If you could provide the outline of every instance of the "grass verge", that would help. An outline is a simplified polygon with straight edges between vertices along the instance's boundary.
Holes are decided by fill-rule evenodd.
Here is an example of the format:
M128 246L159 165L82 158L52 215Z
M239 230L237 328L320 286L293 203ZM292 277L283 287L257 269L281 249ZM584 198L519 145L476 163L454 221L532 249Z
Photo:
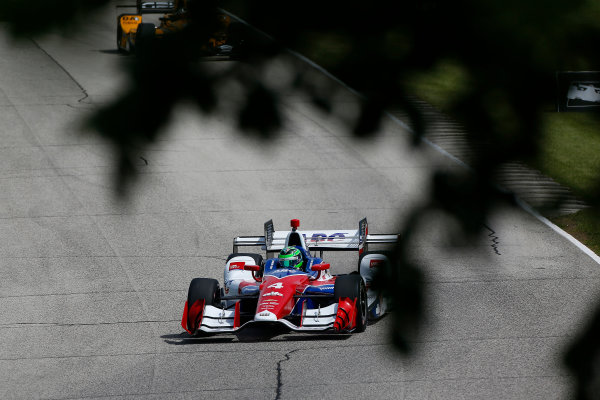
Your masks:
M592 250L595 254L600 255L600 210L597 208L588 208L580 211L574 214L554 218L552 222L565 231L569 233L578 240Z
M543 117L543 132L538 158L530 165L559 183L571 189L575 195L585 200L596 199L596 205L573 214L552 218L552 222L570 234L600 256L600 208L597 204L600 167L600 149L599 118L588 113L566 113L546 112ZM441 63L432 72L425 74L418 74L412 77L408 86L409 91L444 112L449 109L453 96L468 84L467 78L459 67L451 63Z
M600 136L598 132L598 119L593 115L586 113L547 113L544 117L544 130L540 150L540 155L533 166L559 183L571 189L574 194L584 199L592 199L596 198L600 168ZM596 201L592 207L564 216L552 218L551 221L574 237L600 256L600 209Z
M575 194L588 199L594 197L600 170L600 136L598 130L599 121L595 116L587 113L569 112L571 113L548 113L544 115L544 127L543 136L540 146L540 156L534 166L560 183L572 189Z

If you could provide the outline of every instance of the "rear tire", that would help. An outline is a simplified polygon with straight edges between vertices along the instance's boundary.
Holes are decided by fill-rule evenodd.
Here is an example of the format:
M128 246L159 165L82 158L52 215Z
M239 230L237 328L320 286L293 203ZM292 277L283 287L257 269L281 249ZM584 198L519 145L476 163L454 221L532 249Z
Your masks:
M356 274L352 274L350 275L344 275L336 277L334 288L334 297L336 302L339 302L339 299L345 297L352 299L357 299L356 306L356 332L365 332L367 325L367 298L365 285L361 276Z

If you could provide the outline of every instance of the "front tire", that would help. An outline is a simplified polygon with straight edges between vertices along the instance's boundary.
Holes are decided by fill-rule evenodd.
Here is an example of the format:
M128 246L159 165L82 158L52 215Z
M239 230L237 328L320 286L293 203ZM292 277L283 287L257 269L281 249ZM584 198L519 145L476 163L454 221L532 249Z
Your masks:
M153 45L155 38L155 28L154 24L150 23L142 23L138 25L135 38L135 51L137 55L142 55L149 51Z
M361 276L356 274L337 276L334 287L334 297L336 302L339 302L339 299L345 297L352 299L357 299L356 306L356 323L355 332L365 332L367 325L367 297L365 284Z
M220 291L218 281L214 279L202 278L196 278L191 281L188 291L187 314L187 326L191 335L202 336L206 336L211 334L203 331L199 330L200 326L196 326L197 322L198 313L196 312L192 314L191 310L193 305L199 300L204 300L205 305L217 306L220 302ZM199 313L203 313L201 309Z
M191 281L188 292L188 310L197 300L204 300L206 305L216 306L220 301L220 290L218 281L214 279L202 278L196 278Z

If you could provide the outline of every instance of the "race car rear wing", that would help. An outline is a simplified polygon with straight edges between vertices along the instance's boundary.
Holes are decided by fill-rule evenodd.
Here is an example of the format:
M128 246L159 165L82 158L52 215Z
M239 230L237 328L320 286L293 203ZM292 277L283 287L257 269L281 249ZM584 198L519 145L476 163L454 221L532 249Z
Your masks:
M174 1L145 1L137 0L135 5L117 5L117 8L137 8L137 14L162 14L169 13L174 11Z
M354 251L358 250L361 253L368 250L368 244L394 244L398 242L399 234L368 234L368 228L367 219L363 218L359 223L358 229L323 230L315 231L308 231L298 230L297 232L302 235L307 248L311 251ZM239 236L233 239L233 253L239 252L239 247L260 247L267 252L277 252L284 248L290 231L275 231L272 220L268 220L264 225L264 236Z

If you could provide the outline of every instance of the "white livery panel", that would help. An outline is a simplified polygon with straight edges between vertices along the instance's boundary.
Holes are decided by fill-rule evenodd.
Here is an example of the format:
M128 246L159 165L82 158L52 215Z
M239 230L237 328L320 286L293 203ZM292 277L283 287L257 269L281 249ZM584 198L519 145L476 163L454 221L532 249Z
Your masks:
M234 256L226 264L224 271L224 283L225 295L229 294L233 295L238 294L238 290L240 283L244 281L255 282L254 278L252 276L252 272L244 270L244 265L252 265L256 264L255 260L249 256Z
M369 318L374 319L379 318L388 311L388 305L386 299L380 295L377 291L372 289L371 285L376 273L377 269L389 263L389 260L387 256L383 254L374 252L372 253L367 253L360 259L359 272L365 283L367 290L367 301Z

